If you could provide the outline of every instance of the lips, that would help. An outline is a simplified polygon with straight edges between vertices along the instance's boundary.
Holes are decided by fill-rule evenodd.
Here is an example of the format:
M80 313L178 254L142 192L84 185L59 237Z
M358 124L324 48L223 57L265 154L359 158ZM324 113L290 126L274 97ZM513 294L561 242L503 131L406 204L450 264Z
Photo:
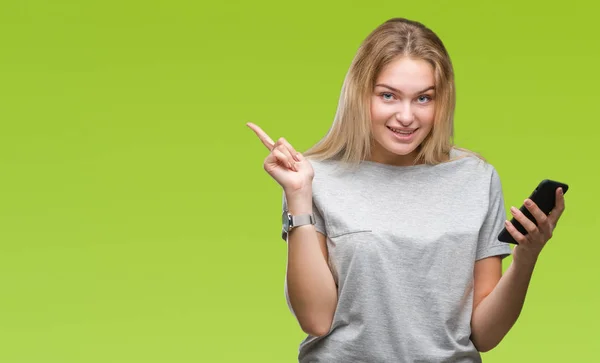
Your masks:
M396 133L400 135L410 135L414 133L417 129L398 129L389 127L387 128Z

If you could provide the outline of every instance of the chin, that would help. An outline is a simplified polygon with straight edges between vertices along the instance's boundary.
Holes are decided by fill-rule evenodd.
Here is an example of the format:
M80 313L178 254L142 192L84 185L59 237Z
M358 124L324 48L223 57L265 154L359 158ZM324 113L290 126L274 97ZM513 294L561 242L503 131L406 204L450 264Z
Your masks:
M398 150L391 149L393 150L387 150L394 154L398 156L406 156L416 154L416 148L410 148L412 149Z
M415 142L414 143L408 144L386 143L380 146L380 152L383 152L383 155L387 154L387 158L399 158L399 160L405 160L410 164L413 159L418 155L419 151L419 143Z

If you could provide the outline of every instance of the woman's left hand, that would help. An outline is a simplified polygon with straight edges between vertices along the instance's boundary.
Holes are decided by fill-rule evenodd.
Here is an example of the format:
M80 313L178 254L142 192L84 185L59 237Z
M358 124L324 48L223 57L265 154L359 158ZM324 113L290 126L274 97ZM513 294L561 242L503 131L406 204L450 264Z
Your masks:
M537 225L527 218L521 211L514 207L511 207L511 213L514 217L528 232L525 236L517 230L509 221L505 221L506 228L518 244L513 251L513 260L535 263L539 254L544 246L552 236L557 223L565 208L564 194L562 188L557 188L555 205L551 212L547 217L534 202L529 199L525 200L524 205L534 217L537 222Z

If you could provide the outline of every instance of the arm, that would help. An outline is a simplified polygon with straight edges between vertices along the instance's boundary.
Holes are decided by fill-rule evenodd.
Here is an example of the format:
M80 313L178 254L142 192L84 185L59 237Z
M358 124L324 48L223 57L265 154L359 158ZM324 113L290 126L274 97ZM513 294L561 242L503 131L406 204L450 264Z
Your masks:
M472 340L477 349L482 352L489 351L498 345L515 323L521 312L531 277L534 269L535 261L520 263L514 260L502 277L501 259L497 257L490 257L476 262L474 273L474 307L471 322Z
M313 336L321 336L329 333L337 303L337 288L327 262L328 256L325 236L315 230L314 225L304 225L290 230L288 237L288 258L286 280L288 298L293 311L303 331ZM287 206L291 214L295 215L312 213L312 190L292 194L286 193Z
M536 220L537 226L520 211L512 206L511 212L516 220L520 222L527 231L527 235L522 235L510 222L505 221L506 228L518 244L513 251L513 260L505 274L501 276L501 261L499 257L486 258L476 262L474 272L474 305L471 323L472 334L471 339L479 351L488 351L495 347L509 331L520 315L531 278L540 253L552 235L557 223L565 208L565 203L562 189L558 188L556 192L556 204L548 217L528 198L524 203Z
M301 327L306 333L315 336L325 335L329 332L337 304L337 288L327 262L328 258L325 236L317 232L313 225L307 225L294 228L287 235L288 249L288 259L286 277L286 294L289 304ZM280 138L276 143L257 125L248 122L247 126L252 129L270 152L263 164L265 171L275 179L283 188L287 203L287 208L291 214L295 215L312 213L312 184L314 173L311 163L293 148L284 138Z

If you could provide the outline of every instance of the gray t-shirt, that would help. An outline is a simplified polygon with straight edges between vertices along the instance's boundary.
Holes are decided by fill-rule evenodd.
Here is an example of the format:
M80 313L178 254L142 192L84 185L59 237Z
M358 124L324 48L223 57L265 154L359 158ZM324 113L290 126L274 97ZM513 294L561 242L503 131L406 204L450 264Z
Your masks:
M307 336L299 347L299 362L481 362L480 355L470 340L473 291L473 273L475 261L497 255L504 257L512 253L509 245L496 239L506 217L501 182L495 169L487 162L453 148L451 156L454 160L433 166L425 165L401 167L365 161L356 169L343 169L337 161L311 161L315 172L313 183L313 203L317 230L327 236L329 264L338 288L338 302L330 332L322 337Z

